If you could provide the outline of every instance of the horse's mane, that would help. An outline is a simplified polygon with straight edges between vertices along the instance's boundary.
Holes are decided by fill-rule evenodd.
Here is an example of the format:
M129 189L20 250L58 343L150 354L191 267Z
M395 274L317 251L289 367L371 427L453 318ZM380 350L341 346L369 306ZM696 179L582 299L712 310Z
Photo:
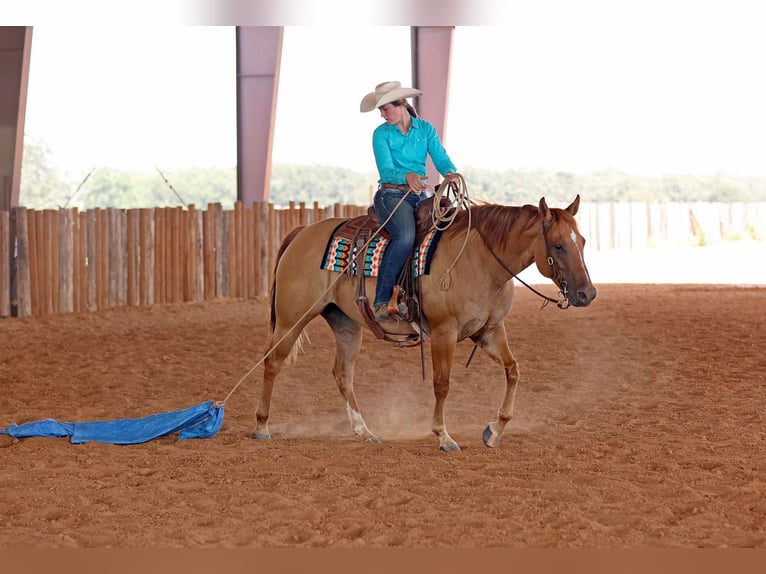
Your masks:
M470 206L470 226L479 228L486 239L490 244L503 247L514 229L520 226L522 231L528 229L538 221L538 208L532 205L512 206L479 203ZM457 234L466 229L469 224L468 211L464 210L458 213L445 233L452 233Z

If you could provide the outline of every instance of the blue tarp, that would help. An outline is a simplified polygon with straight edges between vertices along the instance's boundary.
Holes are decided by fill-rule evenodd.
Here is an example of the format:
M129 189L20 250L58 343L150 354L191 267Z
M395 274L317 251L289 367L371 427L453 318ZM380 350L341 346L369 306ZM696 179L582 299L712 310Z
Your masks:
M141 418L127 418L110 421L76 422L72 423L66 422L61 423L51 419L46 419L17 425L13 424L6 429L0 430L0 434L7 434L16 438L41 437L70 437L71 444L79 444L91 441L121 445L141 443L179 431L179 439L200 438L211 438L217 433L223 422L223 406L208 401L184 410L156 414Z

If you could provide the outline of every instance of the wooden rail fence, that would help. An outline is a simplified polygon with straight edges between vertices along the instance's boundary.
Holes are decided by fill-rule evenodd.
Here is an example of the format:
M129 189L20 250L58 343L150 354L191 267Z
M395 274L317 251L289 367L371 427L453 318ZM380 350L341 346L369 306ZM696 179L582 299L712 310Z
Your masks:
M290 229L329 217L352 217L362 213L367 207L335 205L327 208L291 204L288 209L277 209L270 203L255 203L248 208L237 202L232 210L223 210L219 204L210 204L204 212L192 205L187 208L163 208L122 210L109 208L79 212L75 209L37 211L20 207L9 212L0 212L0 317L29 316L91 311L122 306L143 306L220 298L246 298L267 295L276 252L281 241Z
M20 207L0 214L0 317L41 315L92 311L122 306L137 306L228 298L247 298L267 295L279 242L294 227L330 217L352 217L364 212L367 206L334 205L324 208L293 203L282 210L269 203L254 203L250 208L238 203L230 210L223 210L220 204L209 204L204 212L195 208L95 209L82 212L72 209L37 211ZM623 248L634 249L667 241L713 241L744 233L766 237L766 203L736 204L645 204L637 203L583 204L577 217L580 230L587 239L589 248L597 251Z

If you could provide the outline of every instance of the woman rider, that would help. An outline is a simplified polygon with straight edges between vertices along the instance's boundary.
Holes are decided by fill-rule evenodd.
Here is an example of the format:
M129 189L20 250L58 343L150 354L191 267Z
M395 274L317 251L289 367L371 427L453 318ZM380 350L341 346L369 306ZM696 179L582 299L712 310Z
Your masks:
M416 232L415 214L423 193L429 187L425 184L426 174L426 161L429 154L435 167L444 178L444 183L449 183L458 171L447 154L433 125L417 116L415 109L405 99L423 94L419 89L401 87L400 82L384 82L376 86L375 91L368 94L361 100L360 112L368 112L377 108L385 121L374 130L372 140L374 155L379 175L379 186L374 197L374 207L382 223L391 217L384 227L392 237L385 250L378 275L376 291L373 307L376 320L381 321L389 320L388 303L392 296L394 287L414 244ZM400 309L399 315L404 315L405 309Z

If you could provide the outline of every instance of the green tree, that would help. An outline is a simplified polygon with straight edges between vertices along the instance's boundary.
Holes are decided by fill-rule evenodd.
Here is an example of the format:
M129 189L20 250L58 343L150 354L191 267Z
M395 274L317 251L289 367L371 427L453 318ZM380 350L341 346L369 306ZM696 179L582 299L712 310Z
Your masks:
M513 170L497 171L468 167L464 171L469 193L474 200L508 204L536 204L543 195L551 205L567 204L579 193L583 201L592 203L624 201L647 202L743 202L766 201L766 178L748 178L719 174L708 176L676 174L657 177L638 176L614 170L582 174L537 170ZM98 207L136 208L195 204L200 209L211 203L220 203L226 208L232 208L237 196L236 168L198 168L169 171L130 172L108 168L95 169L79 187L64 177L56 166L50 149L40 141L26 141L22 174L21 204L34 208L56 208L67 204L85 209ZM335 166L311 164L307 165L277 163L273 165L269 202L285 207L290 201L312 204L316 201L323 207L336 204L370 205L378 176L373 172L360 172Z
M42 141L31 138L25 138L20 187L19 203L23 206L34 209L54 209L65 205L67 200L74 191L73 184L64 177L55 162L50 148Z

